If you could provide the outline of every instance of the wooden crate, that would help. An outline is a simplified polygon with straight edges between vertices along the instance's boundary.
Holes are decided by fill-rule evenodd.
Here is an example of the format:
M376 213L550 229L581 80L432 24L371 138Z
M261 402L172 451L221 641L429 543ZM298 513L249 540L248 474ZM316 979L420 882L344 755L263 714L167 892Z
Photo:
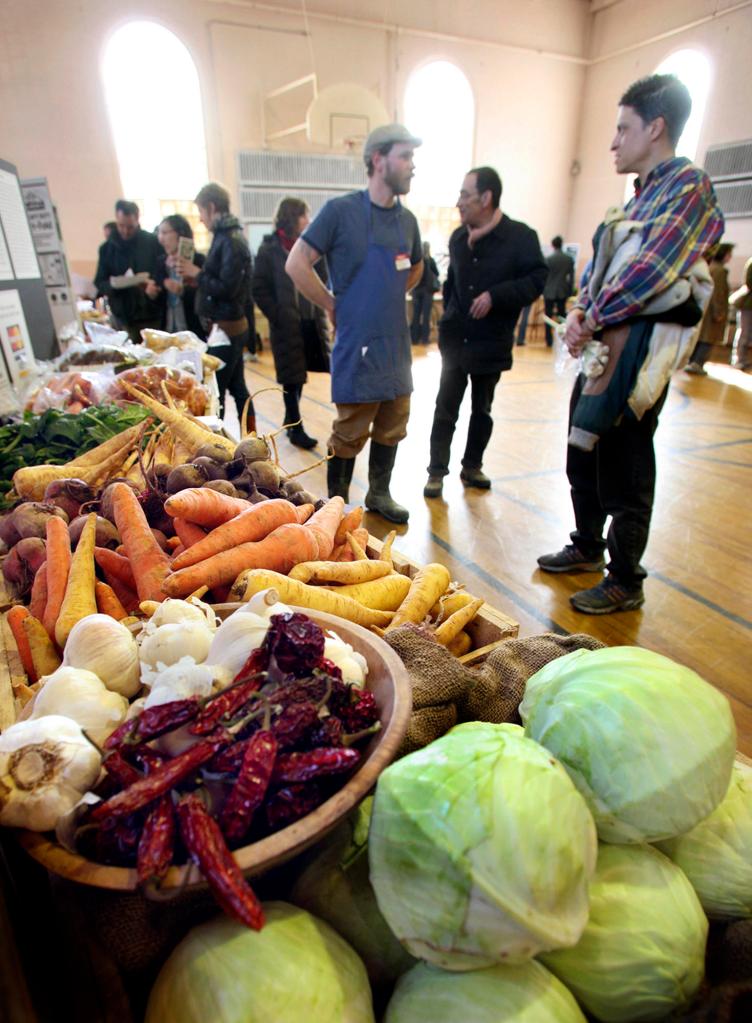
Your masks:
M469 666L482 663L491 651L502 642L518 637L519 624L513 619L488 604L484 604L474 619L466 629L473 642L473 648L466 654L459 658L460 662ZM412 578L416 575L421 566L393 549L392 561L396 570ZM366 551L370 557L378 558L384 542L370 535Z

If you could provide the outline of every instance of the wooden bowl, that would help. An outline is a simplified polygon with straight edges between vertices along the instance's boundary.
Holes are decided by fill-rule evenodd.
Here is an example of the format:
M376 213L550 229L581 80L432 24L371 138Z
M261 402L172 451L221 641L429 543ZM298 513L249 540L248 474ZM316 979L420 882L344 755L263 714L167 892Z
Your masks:
M296 607L323 628L333 631L365 657L368 667L366 686L375 693L382 728L363 750L364 757L358 770L338 792L307 816L263 839L233 851L236 861L247 876L257 876L293 857L320 839L363 799L374 786L380 774L394 758L407 730L412 707L411 687L408 674L400 658L382 639L359 626L327 613ZM136 869L102 865L70 852L45 835L29 831L18 831L19 840L29 854L51 872L77 882L100 888L127 891L137 888ZM176 888L206 884L194 864L170 868L162 888ZM224 604L213 608L224 619L241 604Z

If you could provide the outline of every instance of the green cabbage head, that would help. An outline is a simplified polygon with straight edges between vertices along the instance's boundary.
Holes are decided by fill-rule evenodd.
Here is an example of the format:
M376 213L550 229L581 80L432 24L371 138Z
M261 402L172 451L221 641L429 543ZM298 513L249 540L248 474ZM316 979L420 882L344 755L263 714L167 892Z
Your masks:
M703 978L708 923L695 892L683 872L654 847L600 845L596 872L590 886L591 915L580 941L573 948L557 950L541 957L546 966L559 977L590 1014L607 1023L661 1019L693 998Z
M266 925L258 933L223 915L194 928L176 948L160 972L149 998L145 1023L249 1023L256 1020L277 1023L374 1023L371 994L364 966L354 951L328 925L301 909L282 902L264 903Z
M684 871L694 888L707 915L718 919L752 917L752 768L736 762L728 791L724 799L714 812L685 834L658 844L659 848Z
M547 970L538 962L530 960L517 964L500 965L465 973L450 973L426 964L417 965L400 979L388 1007L384 1023L514 1023L585 1023L585 1019L571 993Z
M380 909L390 927L410 953L449 970L468 970L531 957L539 951L574 944L583 930L588 914L587 885L594 868L597 845L594 823L586 805L560 764L540 745L526 738L519 725L475 723L460 725L429 746L394 763L380 777L375 798L369 840L370 876Z
M528 680L520 711L527 735L547 748L562 762L593 813L601 841L618 843L642 843L666 839L688 831L717 807L728 789L735 754L736 733L728 699L696 673L661 655L636 647L613 647L593 651L577 650L548 664Z

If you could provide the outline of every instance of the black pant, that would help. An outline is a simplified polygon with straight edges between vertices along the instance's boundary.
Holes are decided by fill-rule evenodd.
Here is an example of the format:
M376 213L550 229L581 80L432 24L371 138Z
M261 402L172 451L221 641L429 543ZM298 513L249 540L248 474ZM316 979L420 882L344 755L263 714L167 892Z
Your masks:
M443 364L436 404L430 441L430 462L428 473L432 476L446 476L448 471L451 444L460 408L467 384L469 374L462 369ZM492 433L493 423L491 412L495 388L501 375L500 371L495 373L470 375L471 387L471 413L465 451L462 461L463 468L481 469L484 452Z
M235 402L239 419L241 419L244 407L249 395L244 377L243 351L250 338L250 329L230 338L232 344L215 349L217 356L222 359L225 364L217 373L220 407L220 417L224 417L226 391L229 391ZM252 401L249 406L249 411L252 415L254 411Z
M655 489L655 459L653 438L668 389L668 385L655 405L638 421L627 415L604 434L590 453L569 445L567 449L567 470L576 525L570 539L586 557L598 557L607 546L609 555L608 571L624 586L631 589L639 587L647 574L640 563L648 539ZM575 384L570 405L570 421L585 378L580 374ZM606 540L602 540L605 521L610 514L611 521Z
M551 318L557 316L566 317L566 298L544 298L545 315ZM546 322L545 327L545 339L548 347L552 347L553 343L553 330Z
M301 419L299 403L302 393L303 385L283 385L283 397L285 409L285 424L289 426L297 423ZM302 430L302 423L297 428Z
M410 329L412 344L420 343L426 344L429 342L433 296L431 292L415 289L412 294L413 311Z
M694 349L691 357L689 361L702 367L703 367L710 353L710 352L712 346L710 342L698 341Z

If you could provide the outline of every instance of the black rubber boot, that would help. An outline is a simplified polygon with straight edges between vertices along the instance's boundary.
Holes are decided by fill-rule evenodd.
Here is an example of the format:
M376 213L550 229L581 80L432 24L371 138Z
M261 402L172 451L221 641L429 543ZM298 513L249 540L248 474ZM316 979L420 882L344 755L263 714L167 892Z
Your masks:
M389 489L390 480L396 456L397 446L388 446L377 443L372 440L370 445L369 466L369 489L365 498L365 505L368 510L376 512L389 521L400 524L408 521L409 517L408 509L396 503L391 496Z
M283 395L285 410L285 421L288 426L287 435L292 445L308 450L316 446L317 440L306 433L301 422L299 401L302 388L298 385L284 388Z
M349 487L354 470L355 458L343 458L335 456L327 461L327 484L329 497L340 496L347 503L349 498Z

